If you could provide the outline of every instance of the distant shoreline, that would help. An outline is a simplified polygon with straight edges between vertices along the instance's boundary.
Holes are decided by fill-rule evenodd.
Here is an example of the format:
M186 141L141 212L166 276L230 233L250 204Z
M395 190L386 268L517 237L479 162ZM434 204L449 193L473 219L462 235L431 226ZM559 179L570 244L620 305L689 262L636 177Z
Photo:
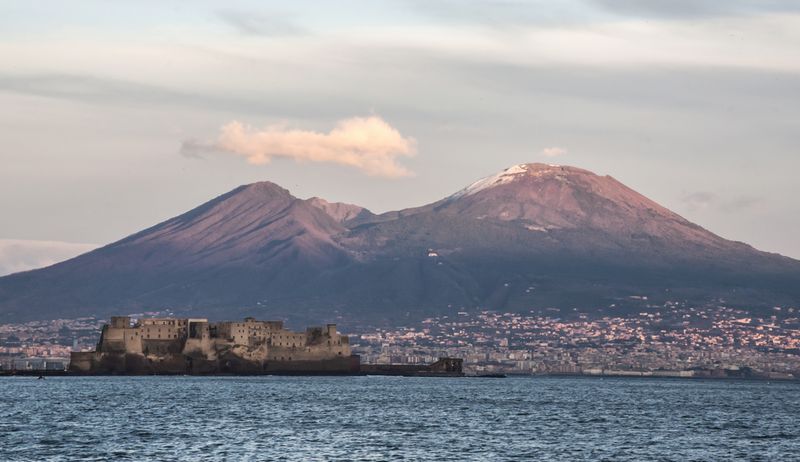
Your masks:
M364 377L381 375L362 372L356 373L345 373L321 372L317 373L303 372L237 373L196 374L198 375L184 374L83 374L66 371L43 371L22 370L18 371L0 371L0 377L141 377L266 377L270 376L287 377ZM527 377L534 378L581 378L585 379L598 378L630 379L649 380L656 379L683 380L738 381L800 383L800 378L792 378L753 376L748 377L740 376L695 376L661 375L590 374L570 373L518 374L508 373L503 375L508 377L519 378ZM497 378L491 375L471 375L467 374L462 376L434 375L415 375L406 377L447 378L464 378L468 379L483 378ZM396 377L399 375L383 375Z
M631 379L647 380L651 379L684 380L699 380L722 381L750 381L767 382L772 381L800 383L800 378L791 378L755 376L746 377L742 376L690 376L668 375L639 375L607 374L557 373L535 374L517 374L509 373L508 376L513 377L540 377L563 378L598 378Z

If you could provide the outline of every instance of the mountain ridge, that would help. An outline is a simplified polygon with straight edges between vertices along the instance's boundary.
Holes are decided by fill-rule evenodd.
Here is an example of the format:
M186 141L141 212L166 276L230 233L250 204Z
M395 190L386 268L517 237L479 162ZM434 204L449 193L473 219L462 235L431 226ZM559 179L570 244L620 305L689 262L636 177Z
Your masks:
M520 164L488 177L431 204L377 215L357 205L328 202L320 198L300 199L275 183L261 182L240 186L191 210L101 248L51 267L0 278L0 319L10 320L170 310L190 314L225 317L242 314L303 319L335 319L342 323L397 323L462 309L506 309L514 311L546 307L595 311L631 294L644 292L654 297L678 296L697 304L722 299L759 310L800 300L800 261L763 252L742 243L726 240L652 201L609 176L600 176L581 168L543 164Z

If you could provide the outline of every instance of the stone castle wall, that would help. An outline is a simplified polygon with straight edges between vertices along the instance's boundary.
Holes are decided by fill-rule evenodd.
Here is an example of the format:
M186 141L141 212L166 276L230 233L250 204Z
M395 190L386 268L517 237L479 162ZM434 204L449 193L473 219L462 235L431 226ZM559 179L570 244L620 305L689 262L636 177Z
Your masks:
M249 317L242 322L228 322L210 323L205 319L176 319L170 318L144 319L132 324L130 317L114 317L103 328L96 352L90 353L74 353L75 372L188 373L198 370L206 371L223 370L228 367L243 371L266 371L297 362L309 364L330 361L344 368L351 353L349 338L338 333L334 324L309 328L304 332L293 332L285 329L281 321L259 321ZM300 370L304 366L295 364L290 368Z

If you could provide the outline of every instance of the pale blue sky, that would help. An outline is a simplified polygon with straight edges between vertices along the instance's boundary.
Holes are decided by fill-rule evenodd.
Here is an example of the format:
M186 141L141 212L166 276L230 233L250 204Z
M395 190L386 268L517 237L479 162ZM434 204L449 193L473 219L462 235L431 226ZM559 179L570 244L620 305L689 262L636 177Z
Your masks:
M180 213L238 185L261 180L278 182L300 197L316 196L363 205L378 212L432 202L481 177L520 162L544 161L578 166L613 176L656 201L727 238L748 242L759 248L799 258L800 192L800 6L799 2L674 0L498 1L393 1L331 2L51 2L5 1L0 6L0 239L107 243ZM416 154L391 160L415 175L395 178L366 175L364 169L333 162L302 162L276 157L267 165L254 165L231 153L205 152L198 158L180 154L183 142L214 143L224 125L236 120L258 129L269 125L328 134L342 119L378 116L405 138L414 138ZM542 151L557 146L567 153L547 158Z

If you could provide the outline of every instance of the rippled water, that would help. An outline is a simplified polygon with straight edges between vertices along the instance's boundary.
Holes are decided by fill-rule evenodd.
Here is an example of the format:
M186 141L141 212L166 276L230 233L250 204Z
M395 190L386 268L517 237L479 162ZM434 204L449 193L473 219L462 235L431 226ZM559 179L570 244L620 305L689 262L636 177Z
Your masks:
M454 379L370 377L314 378L264 377L233 378L149 377L51 378L45 380L18 377L0 379L0 460L15 460L460 460L800 460L800 385L791 383L565 378Z

